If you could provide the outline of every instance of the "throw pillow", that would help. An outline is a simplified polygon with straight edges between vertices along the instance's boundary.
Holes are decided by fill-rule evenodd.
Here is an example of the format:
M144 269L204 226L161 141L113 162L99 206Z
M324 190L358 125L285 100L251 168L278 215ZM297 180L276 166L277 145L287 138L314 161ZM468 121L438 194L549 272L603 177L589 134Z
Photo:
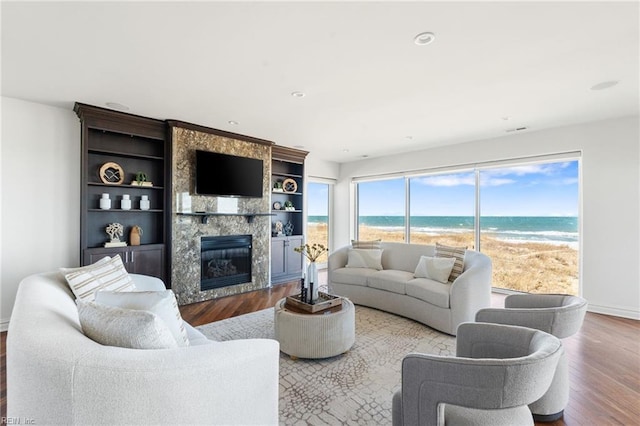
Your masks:
M351 242L353 250L354 249L380 249L381 247L381 241L379 238L378 240L364 241L356 240L352 240Z
M120 292L108 291L99 291L96 293L95 302L101 304L125 309L142 310L152 312L158 316L167 326L176 340L178 346L182 347L189 346L189 340L187 334L177 303L175 296L172 290L166 290L164 291Z
M135 349L170 349L178 347L175 339L168 328L158 316L151 312L140 310L131 310L108 306L92 302L88 302L78 299L78 313L82 329L85 335L96 342L104 345Z
M381 262L381 258L383 250L381 249L348 249L348 255L347 268L367 268L379 270L383 269Z
M425 256L421 256L420 260L416 268L414 275L415 278L428 278L443 283L447 283L456 259L452 257L448 258L440 258Z
M456 258L454 265L448 280L449 282L453 282L463 272L464 266L464 259L466 251L466 247L454 247L436 243L435 257L452 257Z
M135 291L135 286L125 268L119 255L116 255L111 258L105 257L93 264L77 268L60 268L60 272L63 274L76 298L87 301L93 301L95 298L95 292L101 290L124 291Z

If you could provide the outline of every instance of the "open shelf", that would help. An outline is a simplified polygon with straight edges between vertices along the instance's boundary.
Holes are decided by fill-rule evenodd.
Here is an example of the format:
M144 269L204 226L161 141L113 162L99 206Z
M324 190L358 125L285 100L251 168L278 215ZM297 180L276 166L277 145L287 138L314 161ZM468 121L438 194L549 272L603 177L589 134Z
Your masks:
M208 224L208 218L212 216L241 216L245 217L248 223L253 223L255 217L274 216L274 214L270 213L229 213L207 212L194 212L190 213L182 212L178 212L177 215L191 216L195 216L200 217L203 224Z

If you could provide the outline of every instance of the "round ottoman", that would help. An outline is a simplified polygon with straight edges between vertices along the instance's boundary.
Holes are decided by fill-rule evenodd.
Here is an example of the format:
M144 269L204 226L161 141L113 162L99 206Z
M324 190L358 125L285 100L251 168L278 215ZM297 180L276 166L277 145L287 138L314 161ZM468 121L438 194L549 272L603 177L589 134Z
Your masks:
M282 299L275 304L274 311L275 339L280 342L280 350L294 358L308 358L312 359L332 357L348 351L353 345L355 341L355 309L353 303L345 298L342 303L341 311L312 314L303 314L290 311L285 307L286 299Z

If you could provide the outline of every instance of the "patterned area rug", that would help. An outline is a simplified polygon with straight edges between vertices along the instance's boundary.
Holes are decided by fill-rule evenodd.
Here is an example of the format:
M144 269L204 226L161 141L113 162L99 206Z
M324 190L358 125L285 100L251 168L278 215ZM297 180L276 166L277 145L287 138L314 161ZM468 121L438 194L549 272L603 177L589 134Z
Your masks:
M414 321L373 309L356 306L356 341L351 350L345 354L323 360L291 360L289 356L281 353L280 362L280 424L288 425L391 425L392 394L401 387L401 360L407 353L416 352L445 355L455 355L455 338L436 331ZM219 341L253 338L274 338L273 319L273 308L197 327L206 336Z

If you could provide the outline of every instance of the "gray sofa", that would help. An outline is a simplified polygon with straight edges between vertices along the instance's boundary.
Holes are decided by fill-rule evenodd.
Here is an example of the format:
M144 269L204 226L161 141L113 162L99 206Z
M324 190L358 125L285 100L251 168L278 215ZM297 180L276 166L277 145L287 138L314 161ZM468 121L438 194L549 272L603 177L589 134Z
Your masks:
M483 254L472 250L466 250L463 273L452 283L445 284L425 278L414 278L414 273L421 256L435 256L435 246L414 244L383 242L381 245L383 270L363 268L347 268L349 246L336 250L329 256L328 267L328 283L330 292L349 298L354 303L382 310L409 318L451 335L455 335L458 325L464 322L473 322L477 311L490 305L492 266L490 258Z

